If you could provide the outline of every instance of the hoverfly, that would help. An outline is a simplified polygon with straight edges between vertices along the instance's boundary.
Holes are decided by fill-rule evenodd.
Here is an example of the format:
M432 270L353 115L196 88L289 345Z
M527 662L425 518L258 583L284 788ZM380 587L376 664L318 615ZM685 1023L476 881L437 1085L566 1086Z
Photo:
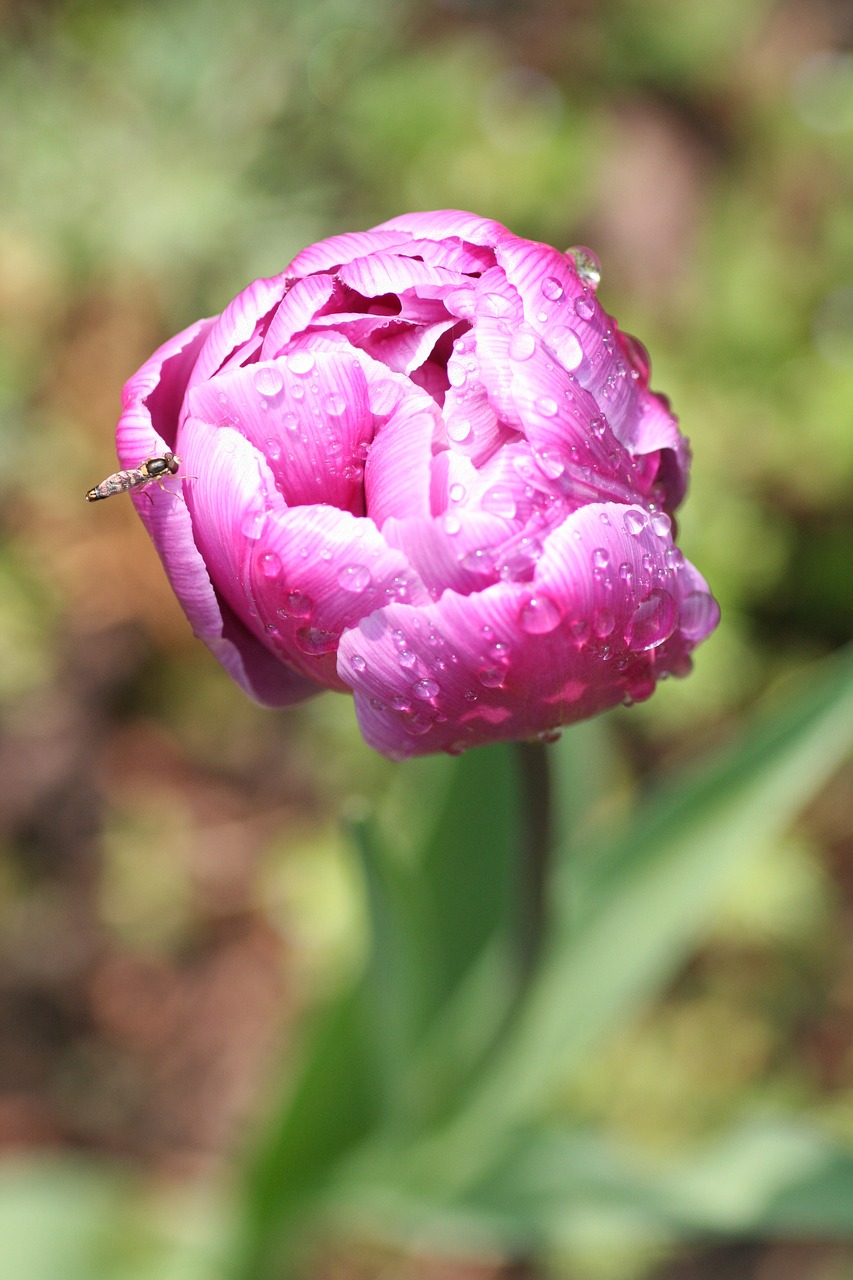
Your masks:
M167 452L160 456L149 457L136 468L120 470L112 474L86 493L86 500L92 502L108 498L119 493L141 490L154 481L163 488L161 481L164 476L174 475L178 472L181 461L179 457L171 452Z

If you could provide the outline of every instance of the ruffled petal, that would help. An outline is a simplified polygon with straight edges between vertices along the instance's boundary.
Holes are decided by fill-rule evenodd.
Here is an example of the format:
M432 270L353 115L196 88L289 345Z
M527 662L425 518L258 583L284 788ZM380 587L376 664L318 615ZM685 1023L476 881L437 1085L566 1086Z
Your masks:
M284 295L287 283L285 274L256 280L233 299L218 318L208 334L190 378L189 386L200 385L218 371L235 352L241 351L241 363L253 353L256 358L261 348L267 320Z
M395 246L406 238L396 232L376 228L363 232L345 233L327 238L302 250L291 262L286 271L287 277L306 276L317 272L334 270L358 257Z
M385 423L378 431L370 448L365 466L365 493L367 510L380 529L390 516L415 516L426 518L432 515L430 497L431 465L434 443L440 432L440 419L437 407L426 395L406 395L400 399Z
M340 288L332 275L318 275L295 281L288 290L274 314L265 335L259 354L259 360L270 360L280 355L295 336L305 331L317 318L327 306L340 296Z
M360 366L335 354L296 350L281 358L230 371L190 390L186 401L192 417L214 425L234 425L264 455L278 490L291 507L323 502L360 515L364 510L363 465L375 422L368 402L366 378Z
M134 468L147 458L175 450L180 411L190 373L206 338L215 323L214 319L202 319L176 335L157 349L154 353L126 383L122 393L123 411L116 430L116 448L122 468Z
M365 620L340 640L338 672L354 689L361 730L370 744L394 758L546 733L627 700L648 698L663 671L677 670L695 643L716 626L717 609L701 578L673 547L665 517L650 517L639 509L596 503L576 512L548 538L531 584L501 583L465 597L448 591L436 602L420 610L394 604Z
M196 476L187 494L197 545L222 595L260 643L292 670L327 688L343 688L336 673L335 650L342 627L354 625L366 613L397 599L423 604L429 595L401 552L389 548L371 520L359 519L334 507L319 505L287 509L264 458L234 427L216 427L192 417L185 425L185 455Z
M457 210L438 210L440 211L416 212L400 215L378 225L372 234L389 231L402 231L413 237L425 240L443 241L448 237L456 237L473 245L486 246L496 246L512 235L501 223L468 212Z

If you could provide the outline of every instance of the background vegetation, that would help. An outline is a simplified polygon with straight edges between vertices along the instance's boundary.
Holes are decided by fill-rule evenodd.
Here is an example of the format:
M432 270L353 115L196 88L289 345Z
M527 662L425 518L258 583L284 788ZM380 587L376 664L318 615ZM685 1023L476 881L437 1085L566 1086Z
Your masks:
M819 676L819 660L849 639L853 579L853 26L843 1L423 0L169 0L5 0L0 10L0 1143L0 1241L14 1280L134 1279L276 1274L272 1236L317 1214L318 1188L338 1187L327 1229L300 1265L310 1276L446 1278L536 1274L610 1280L853 1277L853 808L849 663ZM129 502L86 508L81 495L111 469L121 383L167 335L220 307L252 277L277 272L303 244L413 208L467 207L558 246L588 242L604 261L603 304L651 349L655 374L694 443L695 466L681 542L720 598L724 620L687 681L664 685L651 702L570 732L552 752L565 860L588 935L579 952L548 951L541 996L470 1103L461 1101L489 1023L490 969L465 967L499 919L499 890L523 797L505 777L506 808L489 844L468 848L508 757L477 752L457 780L444 760L398 770L362 747L347 700L331 696L277 716L249 706L192 637ZM422 1006L443 1016L416 1028L411 1001L430 964L416 947L445 928L462 950ZM382 1106L366 1101L377 1063L356 1053L370 981L384 992L375 1042L388 1057ZM711 753L716 769L673 784L667 808L643 808L644 797ZM525 1117L491 1164L483 1116ZM436 915L399 939L381 933L432 893ZM467 935L461 903L477 899L482 938ZM313 1049L299 1056L320 1009L332 1008ZM357 1139L378 1133L343 1170L337 1157ZM551 1127L525 1147L531 1110ZM404 844L406 872L383 849Z

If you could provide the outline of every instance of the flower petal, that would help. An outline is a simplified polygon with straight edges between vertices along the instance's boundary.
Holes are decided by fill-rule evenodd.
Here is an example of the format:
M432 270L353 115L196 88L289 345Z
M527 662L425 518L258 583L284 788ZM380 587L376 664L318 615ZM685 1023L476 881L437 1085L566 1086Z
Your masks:
M578 510L548 538L531 584L501 583L465 597L450 591L424 609L391 604L341 637L338 672L354 689L360 726L370 744L394 758L544 733L599 712L622 701L648 697L664 670L676 670L698 639L716 625L716 608L700 576L675 551L662 517L651 518L639 509L600 503Z
M364 513L363 464L375 423L367 398L367 381L360 366L334 353L312 353L301 349L279 359L255 364L220 375L190 390L186 401L192 417L213 425L232 424L265 456L276 485L290 507L322 502L359 514Z
M409 213L395 217L380 224L374 229L372 234L388 231L402 231L413 237L425 240L443 241L448 237L453 236L474 245L485 246L497 245L512 235L503 224L462 210L440 210L434 211Z
M199 385L217 372L234 352L245 347L260 350L267 320L283 297L286 286L286 276L282 274L274 277L256 280L231 301L215 322L200 353L189 382L190 386Z
M197 359L200 350L215 321L211 319L203 319L185 329L158 348L154 353L126 383L122 395L123 411L116 431L116 446L122 468L134 468L147 458L175 449L180 411L190 373Z

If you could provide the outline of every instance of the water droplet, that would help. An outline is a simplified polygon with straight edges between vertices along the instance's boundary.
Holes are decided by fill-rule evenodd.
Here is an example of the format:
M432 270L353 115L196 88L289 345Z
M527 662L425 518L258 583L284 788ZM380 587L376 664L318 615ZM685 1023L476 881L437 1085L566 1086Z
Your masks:
M563 288L561 283L556 277L550 276L546 276L542 281L541 286L541 290L544 296L550 300L556 301L563 297Z
M597 414L590 420L590 426L593 433L599 439L605 435L607 428L607 420L604 414Z
M576 369L580 364L583 358L583 349L577 336L571 329L565 328L551 333L549 337L549 344L565 369L570 371Z
M290 372L298 376L306 376L315 368L315 360L313 355L307 351L296 351L291 353L286 357L287 367Z
M363 673L366 669L367 665L365 658L359 654L354 654L351 660L351 664L354 670L359 673Z
M565 471L565 460L558 450L551 448L543 448L535 452L535 459L539 468L548 479L558 479Z
M592 319L595 314L595 302L586 291L575 299L574 305L574 309L579 318L586 320Z
M464 554L459 561L462 568L476 573L485 574L491 573L494 568L494 548L476 548Z
M599 608L594 613L592 623L592 628L594 633L597 638L602 639L606 638L612 634L616 624L615 616L611 610L604 608Z
M413 735L421 735L425 734L431 730L433 722L430 718L422 714L416 713L403 716L403 727L405 731Z
M555 416L558 410L558 403L552 396L542 396L536 399L536 408L543 416L549 418Z
M265 513L261 510L250 510L244 514L240 525L241 531L246 537L253 541L258 539L261 535L265 521Z
M461 361L457 359L452 359L448 361L446 372L448 380L451 386L458 387L463 386L467 378L467 373L465 368Z
M593 251L584 246L573 246L567 252L574 262L578 277L593 290L597 289L601 279L601 265Z
M664 558L667 568L674 571L678 571L683 567L685 562L683 554L678 547L673 546L667 549Z
M346 400L343 394L338 392L330 392L325 399L325 406L328 412L332 416L341 416L344 412L346 408Z
M672 635L678 619L678 609L672 596L662 588L654 588L636 607L626 633L626 641L633 649L642 651L654 648L662 643Z
M562 612L559 606L549 596L540 594L531 596L522 607L519 614L519 624L523 630L531 634L545 634L554 630L560 623L562 616Z
M284 380L278 367L274 365L264 365L258 367L252 378L253 385L256 391L264 397L271 398L280 393L284 385Z
M503 688L507 672L505 667L501 666L488 666L480 669L478 675L481 684L488 688Z
M275 439L268 439L265 443L266 454L269 460L274 462L281 458L282 448L281 442Z
M417 681L411 686L414 696L423 701L430 701L437 697L440 692L440 687L437 682L428 678Z
M274 579L281 575L282 568L282 564L278 555L273 552L268 552L260 557L260 566L262 575L268 579Z
M637 537L641 535L646 525L646 518L645 514L635 509L631 509L625 513L623 521L626 532L633 537Z
M561 739L562 733L561 728L553 728L540 731L537 735L537 739L544 744L552 744L557 742Z
M592 562L595 569L606 569L610 563L610 556L608 551L602 547L598 547L593 550L592 555Z
M466 488L461 482L454 482L449 489L449 496L452 501L458 503L463 501L466 496Z
M399 652L398 659L400 665L407 669L411 669L415 664L417 660L417 656L415 652L408 648L404 648Z
M688 594L681 603L679 626L684 635L690 639L701 639L713 630L719 619L719 606L711 594L704 591L695 591Z
M481 500L483 510L507 519L513 519L517 509L514 491L507 485L498 484L485 491Z
M513 334L508 347L508 354L511 359L518 362L526 361L533 355L536 348L535 336L528 330L518 330Z
M298 628L295 634L296 643L301 650L311 656L318 656L333 651L337 646L339 638L339 633L312 626Z
M671 529L671 521L668 515L663 512L656 512L651 517L650 521L653 532L660 538L667 537Z
M506 316L512 311L513 307L510 299L499 293L490 292L484 295L482 299L483 309L488 313L496 317Z
M449 439L455 442L460 443L464 442L471 434L471 424L467 419L461 418L452 418L447 425L447 432Z
M445 532L450 536L455 536L461 529L461 521L457 515L450 513L444 515L443 524Z
M286 594L284 606L278 611L280 615L301 618L309 617L313 608L313 602L309 596L297 589Z
M300 425L298 416L291 411L288 411L283 414L282 418L283 424L288 431L293 432L298 431Z
M362 564L349 564L342 567L338 572L337 578L340 586L351 593L359 594L366 590L372 583L372 578L369 570Z

